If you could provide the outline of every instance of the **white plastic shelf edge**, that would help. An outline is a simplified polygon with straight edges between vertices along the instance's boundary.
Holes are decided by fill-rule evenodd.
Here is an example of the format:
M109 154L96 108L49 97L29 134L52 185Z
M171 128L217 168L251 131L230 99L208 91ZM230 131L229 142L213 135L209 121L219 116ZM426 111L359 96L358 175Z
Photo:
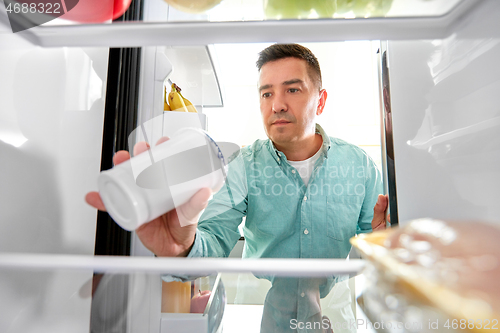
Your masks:
M303 277L322 276L336 274L358 274L365 265L365 261L357 259L350 260L334 259L250 259L226 258L171 258L149 257L99 256L45 254L0 253L0 270L36 270L40 271L61 270L93 270L94 272L129 273L188 274L199 274L206 275L216 273L243 273L266 274L280 276L290 276Z

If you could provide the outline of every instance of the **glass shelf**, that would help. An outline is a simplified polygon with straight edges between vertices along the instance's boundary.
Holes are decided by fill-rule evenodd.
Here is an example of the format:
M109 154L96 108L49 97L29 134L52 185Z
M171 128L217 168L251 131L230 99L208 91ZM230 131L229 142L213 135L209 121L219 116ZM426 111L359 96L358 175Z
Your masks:
M389 9L374 15L375 11L362 15L361 11L352 10L335 13L327 18L316 14L314 10L309 10L307 15L277 15L267 15L262 0L225 0L212 9L202 14L188 14L171 8L163 0L152 0L145 3L143 22L107 22L100 24L82 24L56 19L41 26L16 33L34 44L46 47L69 46L81 46L135 47L161 45L204 45L221 43L294 42L312 42L358 40L389 40L432 39L445 38L453 32L453 27L463 21L467 14L482 3L475 0L393 0ZM8 26L8 19L5 13L0 13L0 22Z
M0 323L24 332L29 330L30 325L36 325L38 331L64 332L71 331L99 333L104 332L154 333L161 332L219 332L250 333L267 332L278 327L295 329L310 326L312 332L331 332L325 329L332 328L336 332L375 333L383 325L398 328L397 332L420 332L428 323L438 321L442 324L447 318L440 310L421 303L419 299L405 296L398 285L380 275L370 261L358 260L322 259L252 259L200 258L107 257L103 256L14 254L2 253L0 257L0 295L4 296L0 302L3 313L20 313L15 316L3 318ZM160 274L173 274L182 275L181 289L177 293L172 282L179 283L178 279ZM186 302L190 305L183 310L174 304ZM74 284L79 286L75 293Z
M202 14L189 14L175 9L171 7L167 8L168 12L168 21L205 21L216 22L270 20L291 19L342 19L384 17L423 17L442 16L449 12L459 4L461 0L430 0L426 1L420 0L319 0L313 1L291 0L224 0L218 5Z
M136 272L166 274L198 274L203 275L218 273L250 273L263 274L272 273L276 275L293 276L305 275L309 276L335 274L357 274L364 266L364 260L318 259L243 259L221 258L160 258L146 257L96 256L49 254L0 253L0 268L15 269L49 270L54 269L90 269L96 272L107 273Z
M234 22L290 19L296 20L336 19L371 18L436 17L445 15L458 6L464 0L312 0L308 1L294 0L216 0L211 3L220 3L205 11L197 13L191 13L172 7L167 0L149 0L144 2L146 14L149 8L154 8L155 14L145 15L144 21L155 22ZM56 19L44 24L47 26L56 25L73 25L82 23L60 19ZM110 20L102 23L109 24ZM174 1L180 3L183 1Z

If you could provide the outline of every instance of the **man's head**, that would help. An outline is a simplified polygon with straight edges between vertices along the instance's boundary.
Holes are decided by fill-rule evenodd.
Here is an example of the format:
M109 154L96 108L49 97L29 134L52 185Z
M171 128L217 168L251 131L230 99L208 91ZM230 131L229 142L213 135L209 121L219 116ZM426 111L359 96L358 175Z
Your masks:
M298 44L273 44L260 52L256 64L260 73L262 66L269 62L291 57L304 60L307 65L307 70L312 82L314 82L318 90L321 90L322 86L322 80L320 66L318 61L314 54L307 48Z
M267 136L272 140L276 147L284 152L313 149L312 145L319 142L315 137L316 117L323 112L327 95L325 90L321 88L321 76L317 59L308 49L296 44L288 45L275 44L261 52L257 65L259 69L259 95L261 112Z

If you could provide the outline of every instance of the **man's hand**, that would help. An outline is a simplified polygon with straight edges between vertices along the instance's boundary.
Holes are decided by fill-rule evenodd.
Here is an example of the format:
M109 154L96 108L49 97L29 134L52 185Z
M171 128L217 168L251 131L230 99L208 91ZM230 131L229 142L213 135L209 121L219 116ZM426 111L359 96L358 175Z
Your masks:
M386 216L388 205L389 200L388 199L388 195L381 195L381 193L378 197L377 203L374 207L374 213L373 218L371 224L373 232L374 231L380 230L384 230L386 227ZM387 215L387 219L390 223L390 215Z
M194 242L198 219L202 211L206 206L212 194L211 190L207 188L203 188L196 193L188 202L169 212L149 222L142 225L136 229L136 233L145 247L158 256L186 256L189 252ZM88 204L101 211L107 211L98 192L90 192L86 195L85 199ZM130 159L130 154L126 151L118 151L113 157L113 163L116 165ZM134 155L137 155L149 149L149 145L145 142L138 142L134 148ZM157 145L169 139L168 138L163 138L158 141Z

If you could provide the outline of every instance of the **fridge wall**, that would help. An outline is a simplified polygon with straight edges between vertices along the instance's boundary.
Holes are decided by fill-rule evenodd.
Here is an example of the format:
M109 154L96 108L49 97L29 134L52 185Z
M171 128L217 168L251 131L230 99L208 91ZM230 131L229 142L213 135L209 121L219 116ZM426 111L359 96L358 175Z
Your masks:
M96 181L100 168L104 103L109 48L42 48L34 46L10 31L0 32L0 253L35 253L93 255L96 223L96 210L85 204L84 199L86 193L97 188ZM28 274L23 271L0 270L0 332L89 332L90 308L93 271L35 271Z
M388 43L388 57L393 121L399 220L402 224L411 219L422 217L430 217L459 220L481 220L499 224L500 208L499 202L500 174L500 94L500 67L497 62L500 57L500 25L498 19L500 12L500 2L484 2L446 39L411 41L392 41Z

